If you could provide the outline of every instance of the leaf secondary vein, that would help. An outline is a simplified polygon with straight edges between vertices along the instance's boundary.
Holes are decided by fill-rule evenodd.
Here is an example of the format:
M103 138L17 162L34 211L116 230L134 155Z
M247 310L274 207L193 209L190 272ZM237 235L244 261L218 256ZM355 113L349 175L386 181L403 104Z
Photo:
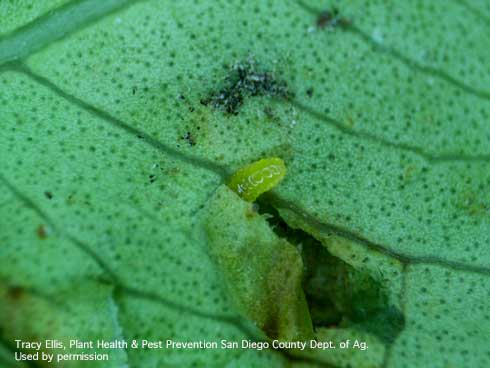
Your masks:
M143 0L75 0L41 16L33 21L19 28L0 38L0 65L15 60L22 59L47 46L54 42L59 40L74 32L78 31L92 23L106 16Z

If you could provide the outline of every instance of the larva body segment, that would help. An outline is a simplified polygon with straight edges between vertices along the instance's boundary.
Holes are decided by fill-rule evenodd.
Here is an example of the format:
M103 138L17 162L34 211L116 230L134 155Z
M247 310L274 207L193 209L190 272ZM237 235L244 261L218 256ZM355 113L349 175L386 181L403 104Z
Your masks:
M250 202L254 201L258 196L265 192L270 190L277 185L284 177L286 173L286 168L282 159L275 157L265 158L250 164L240 169L229 178L227 185L240 196L243 200Z

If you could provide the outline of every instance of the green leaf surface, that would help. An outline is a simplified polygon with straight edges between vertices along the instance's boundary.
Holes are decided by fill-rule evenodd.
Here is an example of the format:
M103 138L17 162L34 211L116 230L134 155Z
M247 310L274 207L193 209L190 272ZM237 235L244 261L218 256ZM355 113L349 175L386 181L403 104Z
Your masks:
M46 0L42 1L28 0L7 0L0 3L0 13L2 17L2 21L0 24L0 35L9 33L31 22L32 22L60 6L68 2L68 0Z
M490 73L489 49L490 7L485 0L422 1L251 1L163 0L57 1L6 1L0 3L0 187L0 363L10 365L13 339L136 339L190 341L270 341L274 338L367 341L368 350L144 349L116 350L108 362L94 362L89 366L170 367L419 367L489 366L490 349L486 340L490 326ZM288 168L284 181L253 204L246 203L224 186L229 176L243 166L266 157L281 157ZM65 367L88 366L74 360Z

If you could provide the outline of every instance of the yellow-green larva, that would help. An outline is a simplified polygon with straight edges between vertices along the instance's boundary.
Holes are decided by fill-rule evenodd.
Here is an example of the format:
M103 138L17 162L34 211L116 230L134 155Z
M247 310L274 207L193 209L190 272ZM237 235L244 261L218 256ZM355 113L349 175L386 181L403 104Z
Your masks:
M284 177L286 173L286 167L282 159L275 157L265 158L250 164L240 169L229 178L227 185L240 196L243 200L250 202L254 201L258 196L276 186Z

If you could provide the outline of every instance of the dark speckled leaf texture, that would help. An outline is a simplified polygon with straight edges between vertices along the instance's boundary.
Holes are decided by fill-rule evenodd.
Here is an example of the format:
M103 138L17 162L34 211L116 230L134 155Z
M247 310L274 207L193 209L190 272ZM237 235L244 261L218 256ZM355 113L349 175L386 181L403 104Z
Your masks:
M114 350L109 362L71 361L58 367L279 367L434 368L490 366L490 37L490 3L484 0L410 1L171 0L1 0L0 13L0 367L30 367L13 361L13 339L150 340L194 341L300 339L365 341L369 349L321 350L188 349ZM265 157L281 157L288 168L284 180L254 204L245 202L224 185L231 174L246 165Z

